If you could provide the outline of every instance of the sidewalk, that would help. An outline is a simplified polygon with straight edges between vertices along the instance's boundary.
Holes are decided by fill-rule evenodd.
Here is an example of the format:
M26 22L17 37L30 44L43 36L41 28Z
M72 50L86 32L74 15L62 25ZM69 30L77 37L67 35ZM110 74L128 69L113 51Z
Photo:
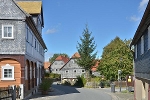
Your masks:
M38 92L30 97L25 100L46 100L44 99L49 100L52 98L55 98L56 96L64 94L62 91L52 88L51 89L50 93L49 91L47 95L42 95L41 92Z
M99 88L99 89L104 91L106 93L112 96L112 100L134 100L134 92L130 92L124 93L123 91L127 90L125 89L127 88L123 87L121 89L121 93L119 88L115 88L115 93L111 92L111 88Z

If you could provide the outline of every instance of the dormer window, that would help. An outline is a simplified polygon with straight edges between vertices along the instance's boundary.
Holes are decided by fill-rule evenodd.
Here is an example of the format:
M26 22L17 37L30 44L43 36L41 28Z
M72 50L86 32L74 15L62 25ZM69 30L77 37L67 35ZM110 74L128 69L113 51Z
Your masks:
M13 35L13 25L2 25L2 38L7 39L13 39L14 38Z

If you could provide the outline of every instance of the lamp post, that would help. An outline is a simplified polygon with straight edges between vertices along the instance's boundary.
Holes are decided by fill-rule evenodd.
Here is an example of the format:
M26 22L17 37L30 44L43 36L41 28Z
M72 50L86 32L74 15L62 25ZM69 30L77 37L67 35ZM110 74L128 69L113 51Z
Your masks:
M121 72L123 71L119 70L118 71L118 81L120 89L120 93L121 91L121 78L120 75L121 77Z

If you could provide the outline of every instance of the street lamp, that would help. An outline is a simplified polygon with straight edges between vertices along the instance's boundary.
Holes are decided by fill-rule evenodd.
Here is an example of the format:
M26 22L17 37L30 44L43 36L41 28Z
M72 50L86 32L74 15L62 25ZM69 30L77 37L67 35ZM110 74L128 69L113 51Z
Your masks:
M119 70L118 71L118 81L120 89L120 93L121 91L121 72L123 71Z

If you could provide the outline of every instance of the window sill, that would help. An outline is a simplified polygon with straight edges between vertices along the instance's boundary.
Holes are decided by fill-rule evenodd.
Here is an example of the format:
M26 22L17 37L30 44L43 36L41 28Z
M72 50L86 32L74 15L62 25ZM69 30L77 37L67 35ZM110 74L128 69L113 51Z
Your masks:
M14 37L2 37L2 39L14 39Z
M15 81L15 79L1 79L1 81Z

